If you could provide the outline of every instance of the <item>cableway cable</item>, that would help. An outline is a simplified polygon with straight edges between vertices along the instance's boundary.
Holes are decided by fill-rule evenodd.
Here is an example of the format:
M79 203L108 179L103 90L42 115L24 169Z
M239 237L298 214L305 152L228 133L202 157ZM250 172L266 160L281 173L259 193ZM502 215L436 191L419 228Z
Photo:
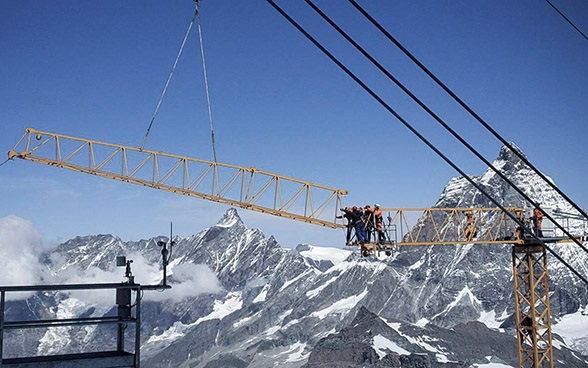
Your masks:
M483 119L448 87L438 78L397 40L354 0L349 0L350 3L384 35L408 57L426 74L432 79L448 94L496 138L504 145L510 149L514 154L532 170L546 183L559 194L583 216L588 220L588 214L573 201L528 160L525 156L516 149L498 133Z
M405 93L432 117L447 131L452 135L463 145L487 166L497 174L501 178L514 189L525 199L530 203L535 204L533 200L521 189L496 168L461 136L455 131L405 86L388 71L364 49L356 42L330 18L323 12L310 0L305 0L307 4L360 52L374 65L391 80ZM563 233L569 237L587 253L588 249L563 227L545 212L545 217L552 221Z
M582 36L587 40L588 40L588 36L581 31L575 24L558 9L553 3L548 0L545 1L565 20Z
M176 68L181 55L183 51L185 45L194 23L195 19L197 15L197 5L196 7L196 11L190 22L178 53L174 62L170 73L165 84L161 95L156 106L155 110L147 130L139 148L141 150L143 149L149 134L159 110L162 102L167 90Z
M588 280L579 273L540 239L534 235L531 231L512 214L508 211L467 174L430 142L396 111L343 64L305 30L281 8L272 0L265 0L308 39L369 94L389 112L394 116L408 129L450 166L459 173L499 208L508 215L516 222L520 224L534 239L552 254L573 273L588 285Z
M199 11L198 0L195 0L196 6L196 12L197 26L199 37L200 48L203 71L204 77L205 91L207 102L208 114L210 126L212 145L213 154L213 158L215 163L217 162L217 158L215 146L215 138L213 126L213 122L211 105L209 93L209 89L207 73L206 65L205 61L204 52L202 32Z

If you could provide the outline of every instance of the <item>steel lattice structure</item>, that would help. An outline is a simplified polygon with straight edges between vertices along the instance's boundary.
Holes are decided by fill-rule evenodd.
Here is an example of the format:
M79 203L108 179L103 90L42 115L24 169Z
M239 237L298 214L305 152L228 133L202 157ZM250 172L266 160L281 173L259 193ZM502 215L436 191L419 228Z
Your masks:
M249 167L243 167L183 156L102 142L36 130L28 127L24 135L9 154L9 158L19 158L71 170L208 200L331 228L345 227L337 219L342 197L347 194L346 190L337 189L272 173Z

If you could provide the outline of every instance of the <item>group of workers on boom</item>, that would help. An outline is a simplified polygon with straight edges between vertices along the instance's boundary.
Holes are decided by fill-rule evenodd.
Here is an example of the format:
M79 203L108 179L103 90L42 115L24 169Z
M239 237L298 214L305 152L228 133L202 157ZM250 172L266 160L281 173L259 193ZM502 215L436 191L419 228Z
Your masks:
M544 237L542 230L542 224L544 215L538 204L533 210L532 216L531 214L530 218L533 224L532 231L536 237ZM522 210L515 211L517 219L522 223L524 223L524 216ZM516 238L522 238L524 233L523 227L518 227L516 231Z
M347 221L346 225L347 229L346 236L346 245L352 245L353 232L355 232L356 238L356 243L361 244L370 243L372 239L372 234L377 237L376 242L381 243L385 241L385 236L382 211L379 204L375 204L373 209L369 204L362 208L357 206L341 208L343 214L336 218L343 218ZM466 226L463 232L467 241L471 241L477 234L477 230L474 224L473 210L466 210L464 213L466 217ZM533 222L533 230L536 236L543 237L542 229L543 211L536 205L530 218ZM523 222L523 215L522 211L517 211L517 218ZM517 229L518 237L522 237L522 228Z
M361 245L372 242L372 234L377 237L376 242L381 243L385 241L385 236L383 220L383 213L379 204L374 204L373 209L369 204L362 208L357 206L341 208L339 209L344 213L336 218L343 218L347 220L346 245L352 245L352 238L353 232L355 232L356 238L356 242Z

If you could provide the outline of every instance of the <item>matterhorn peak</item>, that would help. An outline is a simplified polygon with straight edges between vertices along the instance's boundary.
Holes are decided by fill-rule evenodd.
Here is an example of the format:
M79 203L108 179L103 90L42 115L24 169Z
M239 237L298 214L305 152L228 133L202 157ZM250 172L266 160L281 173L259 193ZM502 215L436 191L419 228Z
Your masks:
M508 145L503 145L500 150L497 160L500 160L513 162L520 161L519 155L527 159L526 155L523 152L515 143L511 142L508 143L512 149L507 146Z
M244 225L235 208L229 208L218 222L216 226L223 227L225 227L244 226Z
M507 145L502 146L498 155L494 162L492 164L493 167L499 170L504 174L508 176L513 173L519 172L521 170L527 170L527 165L523 162L527 160L526 156L518 146L512 142L509 142L510 147L512 147L512 151ZM488 169L487 174L495 175ZM520 158L524 158L524 161Z

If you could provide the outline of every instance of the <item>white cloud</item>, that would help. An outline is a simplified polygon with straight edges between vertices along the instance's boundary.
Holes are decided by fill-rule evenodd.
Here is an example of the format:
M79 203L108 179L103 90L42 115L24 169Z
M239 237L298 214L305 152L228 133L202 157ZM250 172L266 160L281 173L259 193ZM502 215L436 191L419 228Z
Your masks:
M185 298L208 293L216 293L222 290L221 284L212 270L206 265L188 263L173 266L170 272L173 282L167 282L173 287L161 293L150 293L146 295L146 300L157 301L166 300L179 301Z
M0 218L0 285L7 286L15 286L49 284L72 284L115 283L125 281L125 267L114 267L110 270L104 270L94 267L84 270L74 267L60 269L58 279L50 274L45 266L39 261L39 256L49 248L44 245L41 237L30 221L13 215ZM153 292L148 292L147 300L169 300L178 301L186 297L195 296L205 293L215 293L222 290L220 283L213 271L205 265L189 264L168 266L168 277L172 276L168 281L172 288L161 293ZM138 252L132 252L126 255L127 260L132 260L131 269L136 282L142 285L150 285L159 284L162 279L162 271L158 263L151 263ZM86 291L71 291L69 295L90 305L100 305L104 307L115 304L111 291L90 290ZM13 300L29 297L31 293L10 294L8 298ZM53 261L59 263L59 259L54 256Z
M43 243L40 235L35 229L30 221L24 219L14 215L11 215L0 218L0 285L10 286L33 285L41 283L46 275L46 269L39 263L38 256L47 248Z

